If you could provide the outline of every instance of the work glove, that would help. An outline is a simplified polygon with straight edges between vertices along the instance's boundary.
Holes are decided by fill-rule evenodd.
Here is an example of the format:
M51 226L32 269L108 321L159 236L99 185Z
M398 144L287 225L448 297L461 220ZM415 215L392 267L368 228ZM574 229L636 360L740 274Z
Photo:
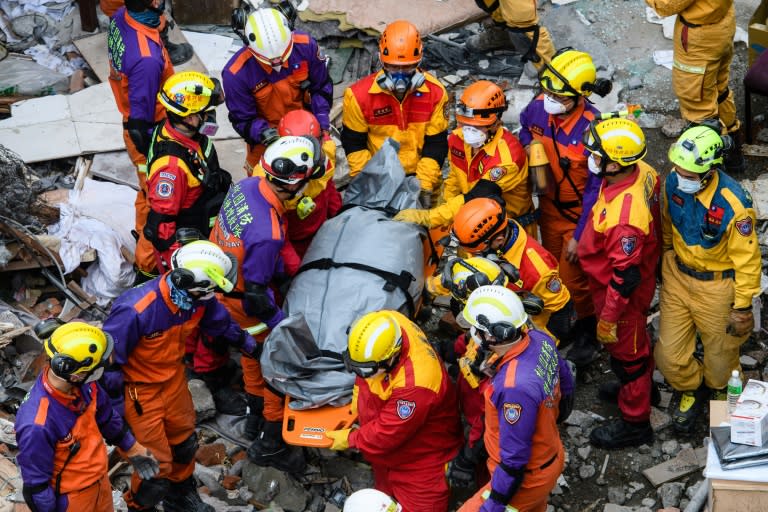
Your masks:
M507 505L498 502L492 499L487 498L483 503L478 512L508 512L511 510L516 510L513 508L507 508Z
M417 224L429 228L430 226L430 219L429 210L423 209L404 209L396 214L393 220L401 222L407 222Z
M345 450L349 448L349 436L352 429L346 429L331 431L326 431L324 435L332 440L331 450L335 450L340 451Z
M419 201L422 207L423 208L427 209L431 208L432 204L432 190L427 190L421 189L419 196Z
M262 353L263 348L263 344L256 341L251 335L244 331L242 331L239 346L242 353L247 357L254 359L258 361Z
M276 128L268 128L261 132L260 139L260 143L264 145L264 146L268 146L274 142L279 138L279 134Z
M468 488L474 486L476 465L471 448L465 444L454 459L448 463L446 473L449 484L452 488Z
M574 397L574 392L566 395L562 395L560 400L559 407L559 411L558 416L556 421L559 424L565 421L570 415L573 409L575 396Z
M598 341L605 344L614 343L618 342L617 333L617 324L613 322L609 322L600 318L597 325L596 336Z
M732 308L729 315L728 323L726 329L726 333L732 336L739 337L745 336L751 333L754 327L754 319L752 309L751 307L746 309L736 309Z
M149 450L137 441L125 454L136 472L142 480L149 480L156 476L159 472L159 463Z

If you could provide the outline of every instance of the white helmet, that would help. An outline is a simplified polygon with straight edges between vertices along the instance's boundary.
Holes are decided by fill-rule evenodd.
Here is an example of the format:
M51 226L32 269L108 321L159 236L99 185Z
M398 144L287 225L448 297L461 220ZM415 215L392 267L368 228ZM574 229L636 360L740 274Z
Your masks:
M471 333L475 340L487 347L492 344L501 344L516 340L519 336L522 328L528 320L528 316L520 299L515 292L503 286L487 285L478 288L471 293L462 314L465 320L472 326ZM493 336L496 340L490 341L486 339L485 334Z
M171 258L171 264L173 269L171 273L171 281L178 289L210 293L216 288L229 292L233 289L237 276L237 263L215 243L205 240L198 240L189 243L174 251Z
M278 139L267 147L261 158L260 163L269 180L291 185L298 183L304 180L319 178L325 172L324 157L319 141L311 136L285 136Z
M272 8L265 8L254 11L249 15L245 24L245 34L250 49L258 60L278 70L288 58L293 48L292 32L285 16L277 10Z
M402 506L398 504L386 494L376 489L362 489L353 493L346 499L342 512L402 512Z

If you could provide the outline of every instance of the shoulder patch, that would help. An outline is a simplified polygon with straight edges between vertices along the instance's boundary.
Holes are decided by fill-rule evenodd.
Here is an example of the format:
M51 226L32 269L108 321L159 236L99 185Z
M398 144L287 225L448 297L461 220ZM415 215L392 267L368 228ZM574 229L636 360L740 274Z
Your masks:
M396 403L397 414L401 419L405 420L412 416L416 406L415 402L399 399Z
M493 167L489 172L489 176L490 180L495 182L499 180L506 174L506 170L504 168L500 167Z
M751 235L753 231L753 223L751 217L746 218L741 220L736 221L735 225L737 229L740 234L746 237Z
M174 186L173 182L165 180L160 180L156 186L156 193L159 197L163 198L167 198L172 196L174 190Z
M562 283L559 277L555 275L551 277L549 281L547 282L546 287L550 292L555 293L559 293L562 288Z
M620 240L621 247L626 256L630 256L634 251L636 247L637 241L637 236L622 236Z
M512 404L504 403L503 407L504 417L507 422L511 425L515 424L520 418L522 410L522 406L517 403Z

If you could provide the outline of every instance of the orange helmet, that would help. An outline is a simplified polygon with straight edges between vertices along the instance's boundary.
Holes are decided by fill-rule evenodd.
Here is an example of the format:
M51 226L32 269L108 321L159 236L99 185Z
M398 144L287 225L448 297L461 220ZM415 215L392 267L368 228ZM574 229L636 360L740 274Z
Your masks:
M296 109L285 114L280 120L277 128L279 136L312 136L319 139L321 134L320 126L316 117L309 111L301 109Z
M456 108L456 121L465 125L482 126L490 126L498 121L501 114L507 110L508 106L503 90L492 82L485 80L479 80L465 89Z
M471 200L461 207L454 218L453 233L458 240L461 246L471 252L479 252L478 246L493 239L497 235L503 232L508 224L505 211L501 204L492 198L477 198Z
M422 41L417 28L411 23L405 20L398 20L391 23L387 26L382 34L379 42L380 56L382 64L399 65L397 66L417 65L421 62L423 49Z

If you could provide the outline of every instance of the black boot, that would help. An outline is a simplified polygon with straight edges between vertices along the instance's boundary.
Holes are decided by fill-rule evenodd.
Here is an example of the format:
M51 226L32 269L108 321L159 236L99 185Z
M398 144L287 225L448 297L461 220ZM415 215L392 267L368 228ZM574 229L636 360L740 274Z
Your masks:
M176 483L172 483L169 492L163 500L163 510L166 512L215 512L215 508L203 502L198 493L194 477L191 476L184 481Z
M594 428L590 434L590 443L597 447L610 450L639 446L643 444L649 444L653 442L654 434L649 421L637 423L632 423L628 422L623 419L617 419L607 424Z
M170 41L169 36L169 21L160 33L163 44L167 51L173 65L180 65L190 60L195 52L189 43L183 43L177 44Z
M263 426L264 420L263 415L264 401L263 397L249 394L246 394L247 409L245 429L244 430L244 437L249 440L255 440L257 437Z
M600 385L598 389L598 398L603 401L616 404L618 401L618 395L620 388L620 383L616 380L611 380ZM652 382L651 385L651 406L658 406L661 400L661 395L656 383Z
M676 431L682 433L690 433L693 429L697 420L704 410L705 404L709 399L710 390L703 384L697 390L681 392L675 390L670 404L670 408L673 426Z
M583 368L589 365L597 358L599 350L599 343L596 338L596 329L597 321L595 316L590 316L577 320L574 329L576 337L572 347L568 351L566 358L574 363L577 368Z
M247 457L255 464L261 466L271 466L286 472L296 474L303 473L306 464L302 448L287 445L282 438L282 422L265 421L262 429L258 437L247 450Z

